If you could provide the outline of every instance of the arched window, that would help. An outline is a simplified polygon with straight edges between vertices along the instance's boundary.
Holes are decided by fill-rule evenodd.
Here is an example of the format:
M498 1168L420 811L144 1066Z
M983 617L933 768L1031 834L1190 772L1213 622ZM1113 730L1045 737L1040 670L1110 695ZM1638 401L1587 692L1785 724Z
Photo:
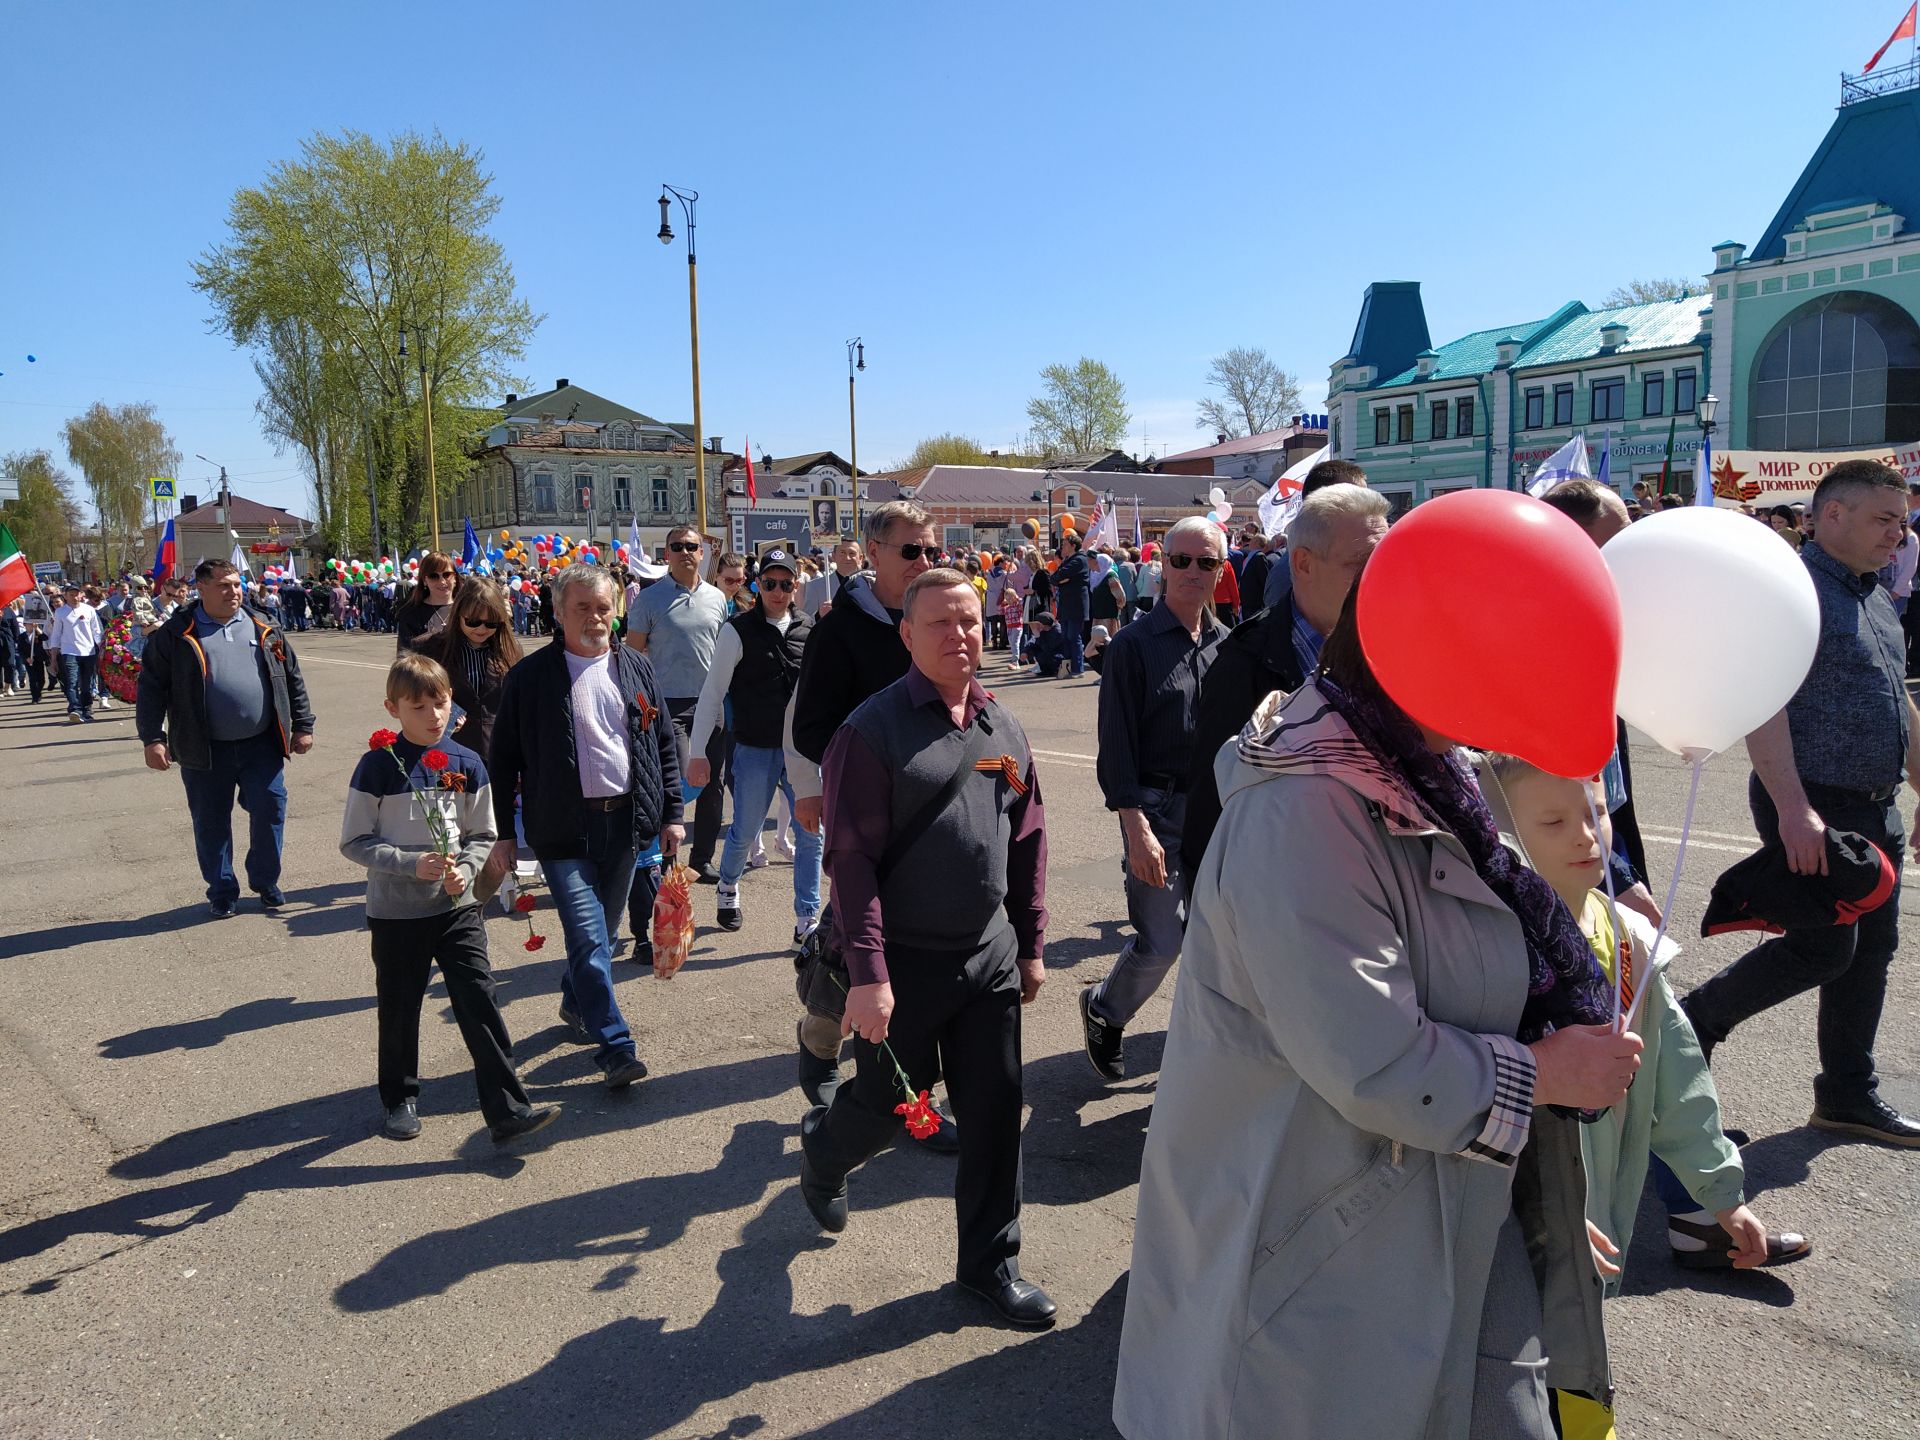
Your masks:
M1783 319L1762 344L1749 382L1748 445L1757 450L1805 450L1855 448L1920 439L1920 327L1906 311L1877 295L1848 291L1807 303Z

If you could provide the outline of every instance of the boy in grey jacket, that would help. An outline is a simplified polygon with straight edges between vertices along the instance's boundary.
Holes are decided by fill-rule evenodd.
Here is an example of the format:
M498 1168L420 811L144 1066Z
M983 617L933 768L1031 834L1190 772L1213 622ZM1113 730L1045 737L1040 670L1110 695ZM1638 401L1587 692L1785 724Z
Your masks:
M479 1102L496 1145L530 1134L557 1118L554 1107L533 1108L513 1068L510 1041L495 999L482 911L470 891L496 837L488 773L478 754L443 739L452 705L450 679L438 662L402 651L388 674L386 706L401 731L376 730L352 777L343 820L341 852L370 871L366 907L378 997L378 1079L386 1136L404 1141L421 1133L417 1112L419 1015L433 962L439 963L458 1026L474 1063Z

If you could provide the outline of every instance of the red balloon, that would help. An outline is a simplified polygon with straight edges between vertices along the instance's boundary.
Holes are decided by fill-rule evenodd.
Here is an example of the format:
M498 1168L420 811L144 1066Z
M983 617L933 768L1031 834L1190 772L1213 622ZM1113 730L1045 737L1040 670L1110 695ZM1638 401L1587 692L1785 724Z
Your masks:
M1419 504L1382 539L1362 573L1356 605L1360 642L1379 684L1411 717L1443 736L1474 747L1516 754L1550 773L1579 779L1601 771L1615 748L1615 698L1622 651L1622 620L1617 592L1599 551L1582 529L1561 512L1523 493L1475 488Z

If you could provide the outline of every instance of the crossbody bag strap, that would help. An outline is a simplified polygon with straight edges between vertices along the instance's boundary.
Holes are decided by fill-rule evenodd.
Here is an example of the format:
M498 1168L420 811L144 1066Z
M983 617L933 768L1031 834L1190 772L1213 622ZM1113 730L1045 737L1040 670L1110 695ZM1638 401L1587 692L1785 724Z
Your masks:
M882 882L932 825L939 815L951 805L985 753L992 739L991 732L983 722L984 712L975 718L968 730L959 765L939 791L898 831L891 837L876 867L876 879Z

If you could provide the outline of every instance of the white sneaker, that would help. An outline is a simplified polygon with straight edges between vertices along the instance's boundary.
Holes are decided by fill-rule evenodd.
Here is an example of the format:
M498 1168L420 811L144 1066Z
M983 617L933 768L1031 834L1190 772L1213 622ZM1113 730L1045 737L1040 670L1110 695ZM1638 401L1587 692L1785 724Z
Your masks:
M755 845L748 859L748 869L764 868L770 863L763 841L756 839Z
M109 710L114 708L109 697L103 694L96 697L95 703L97 708L104 710Z
M776 847L785 858L791 861L796 858L797 852L794 840L790 832L784 831L776 835Z
M793 933L793 942L796 949L801 949L818 926L819 918L817 914L813 917L796 921Z

